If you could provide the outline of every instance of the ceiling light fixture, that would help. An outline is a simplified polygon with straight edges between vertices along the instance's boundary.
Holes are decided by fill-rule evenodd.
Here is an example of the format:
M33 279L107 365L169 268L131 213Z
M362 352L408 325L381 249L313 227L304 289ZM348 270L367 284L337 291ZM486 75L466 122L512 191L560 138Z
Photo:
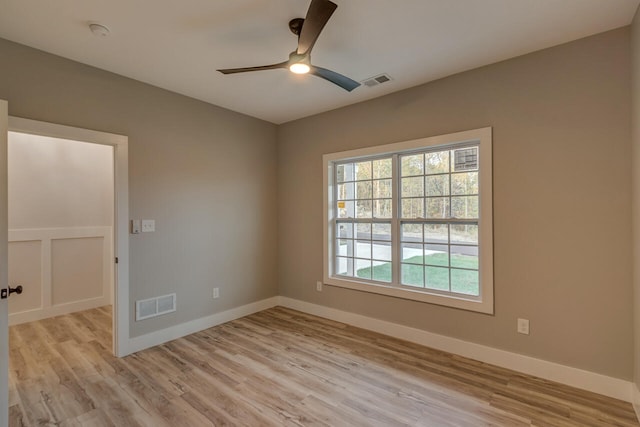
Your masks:
M304 74L309 73L310 69L309 65L302 63L293 63L295 64L291 64L289 68L291 72L295 73L296 74Z
M296 74L306 74L310 72L310 58L309 54L299 54L295 51L290 54L288 63L288 67L290 71Z
M91 31L95 36L100 37L106 37L109 35L110 31L107 27L101 24L97 23L89 23L89 27Z

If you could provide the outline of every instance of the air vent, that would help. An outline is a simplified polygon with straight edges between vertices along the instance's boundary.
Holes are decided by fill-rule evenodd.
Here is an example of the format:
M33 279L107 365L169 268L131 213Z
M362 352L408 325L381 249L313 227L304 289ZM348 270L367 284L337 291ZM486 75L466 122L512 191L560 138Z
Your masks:
M363 84L368 87L372 87L391 81L391 77L386 74L382 74L362 81L362 85Z
M176 293L172 294L136 301L136 321L147 319L176 311Z

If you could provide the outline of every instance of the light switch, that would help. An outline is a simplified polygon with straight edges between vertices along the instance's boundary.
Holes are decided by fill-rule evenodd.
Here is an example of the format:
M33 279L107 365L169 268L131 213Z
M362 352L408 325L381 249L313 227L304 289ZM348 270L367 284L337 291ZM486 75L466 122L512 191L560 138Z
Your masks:
M139 234L141 231L141 220L131 220L131 233L134 234Z
M142 222L142 232L154 232L155 230L155 220L146 219L143 219Z

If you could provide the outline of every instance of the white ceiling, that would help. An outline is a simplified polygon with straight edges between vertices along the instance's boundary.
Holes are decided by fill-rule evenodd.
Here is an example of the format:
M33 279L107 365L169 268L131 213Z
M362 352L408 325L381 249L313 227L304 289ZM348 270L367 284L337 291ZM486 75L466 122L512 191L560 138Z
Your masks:
M216 69L270 64L286 60L296 46L296 38L288 29L289 19L305 16L309 0L0 0L0 37L30 46L275 123L281 123L373 98L466 70L630 24L640 0L333 0L339 6L314 47L312 63L342 73L358 81L387 72L394 80L372 88L361 86L350 93L319 78L294 75L286 70L274 70L222 76ZM94 37L87 27L90 20L109 26L111 33L107 38Z

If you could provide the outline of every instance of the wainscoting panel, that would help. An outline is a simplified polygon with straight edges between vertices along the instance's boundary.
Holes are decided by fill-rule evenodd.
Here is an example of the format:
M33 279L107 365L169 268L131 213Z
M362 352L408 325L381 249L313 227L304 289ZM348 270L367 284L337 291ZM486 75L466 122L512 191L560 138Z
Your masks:
M23 285L24 292L20 295L13 294L9 301L9 324L17 324L111 304L113 291L113 240L111 227L71 227L69 228L23 229L9 230L9 277L11 286Z
M9 264L9 283L13 286L19 284L23 286L23 293L19 295L12 294L9 306L9 314L41 309L42 307L42 242L38 240L34 241L26 241L10 242L8 246L9 252L8 258Z

